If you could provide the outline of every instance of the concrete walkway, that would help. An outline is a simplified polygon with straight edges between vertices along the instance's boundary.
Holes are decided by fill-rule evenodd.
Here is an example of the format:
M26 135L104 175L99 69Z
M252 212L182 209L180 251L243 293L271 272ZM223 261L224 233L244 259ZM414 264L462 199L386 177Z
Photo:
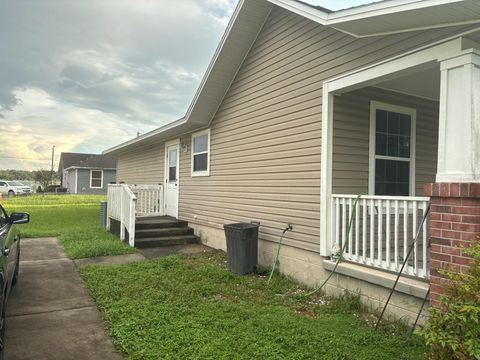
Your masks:
M63 249L54 238L44 238L40 239L26 239L21 241L21 257L19 283L12 289L7 307L6 334L6 349L5 356L7 360L27 359L46 360L68 360L79 359L100 360L121 359L120 355L115 352L111 341L105 333L104 323L92 299L86 291L72 261L65 256Z

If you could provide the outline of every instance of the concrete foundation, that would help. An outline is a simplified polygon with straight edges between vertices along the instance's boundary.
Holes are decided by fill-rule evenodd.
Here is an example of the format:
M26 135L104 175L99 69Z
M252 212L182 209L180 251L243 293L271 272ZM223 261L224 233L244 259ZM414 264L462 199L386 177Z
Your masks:
M358 265L349 264L348 269L344 266L338 268L338 273L334 274L326 287L327 294L334 295L340 295L348 291L359 294L363 303L373 310L382 310L391 289L396 275ZM318 253L282 244L278 264L278 270L293 279L314 288L322 283L326 277L330 274L331 262L326 260ZM390 302L386 313L389 318L403 321L409 323L413 323L420 309L425 295L428 289L428 283L402 277L402 282L395 293ZM202 243L210 247L226 251L226 242L223 229L205 226L191 223L190 227L194 228L196 235L200 237ZM270 268L276 254L277 244L259 239L258 248L258 265ZM419 322L423 322L426 312L425 310Z

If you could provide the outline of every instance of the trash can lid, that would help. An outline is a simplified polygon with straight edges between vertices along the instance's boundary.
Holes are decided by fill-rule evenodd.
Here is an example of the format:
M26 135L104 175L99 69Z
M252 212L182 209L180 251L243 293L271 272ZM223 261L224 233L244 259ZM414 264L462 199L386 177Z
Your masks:
M224 224L224 229L231 228L229 229L240 230L244 230L248 229L257 228L259 227L259 224L245 223L235 223L231 224Z

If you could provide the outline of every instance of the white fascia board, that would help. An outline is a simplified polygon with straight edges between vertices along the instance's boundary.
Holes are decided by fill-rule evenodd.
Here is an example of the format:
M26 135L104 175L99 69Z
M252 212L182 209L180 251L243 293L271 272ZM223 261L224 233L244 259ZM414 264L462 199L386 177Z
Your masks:
M116 170L116 168L112 168L94 167L84 167L76 166L72 166L63 170L66 171L78 169L95 170Z
M369 4L348 9L336 11L329 14L327 20L327 25L331 25L350 21L359 20L372 17L419 9L453 3L461 2L464 0L391 0L389 1L382 1L377 3ZM429 19L425 19L427 23Z
M288 0L267 0L271 3L278 6L295 13L323 25L326 25L329 13L323 11L319 9L316 9L311 6L306 5L296 1Z
M163 126L157 129L151 131L145 134L115 146L106 150L101 153L105 155L116 152L126 147L136 144L144 142L149 139L155 138L160 135L166 131L176 127L185 123L186 123L186 118L182 118L177 120Z
M468 21L449 24L429 24L427 18L423 27L406 29L400 29L397 31L389 31L380 33L362 34L342 29L341 24L359 20L402 12L413 11L424 8L455 3L465 1L463 0L393 0L364 5L328 13L314 7L303 4L294 0L266 0L271 3L323 25L332 27L342 32L357 38L391 34L396 33L433 28L468 24L478 22L476 21Z
M233 26L246 0L240 0L237 5L224 33L218 46L208 67L204 76L186 113L185 119L188 119L196 105L200 95L203 91L206 83L220 55L221 51L229 36Z
M368 66L326 81L329 87L329 91L334 93L341 90L343 92L352 90L359 85L363 87L377 82L384 77L387 77L400 71L419 66L425 64L436 62L441 58L462 51L462 38L457 38L437 45L431 44L426 49L416 49L409 53L403 54L395 58L389 59L383 62Z
M205 88L208 79L209 79L213 70L230 35L232 29L243 7L248 5L251 1L240 0L232 16L212 59L192 101L184 117L166 125L145 134L103 151L103 154L112 154L134 145L140 145L150 140L162 139L162 136L166 131L178 128L178 131L168 136L170 137L181 135L183 130L181 126L189 123L196 125L196 120L191 118L192 113L197 106L200 95L209 90ZM201 119L205 122L198 123L198 126L194 126L195 130L209 125L211 119ZM266 19L265 18L259 30L260 31ZM229 85L233 80L234 79L229 79ZM221 104L216 104L217 108ZM252 44L251 43L249 49L250 49Z
M205 85L214 67L216 62L236 20L241 9L244 4L245 0L240 0L227 27L226 31L225 31L210 63L204 76L184 117L136 138L123 143L103 151L103 154L108 154L116 152L132 145L142 143L150 139L158 137L166 131L181 125L187 123L190 116L197 103L200 94L204 91Z

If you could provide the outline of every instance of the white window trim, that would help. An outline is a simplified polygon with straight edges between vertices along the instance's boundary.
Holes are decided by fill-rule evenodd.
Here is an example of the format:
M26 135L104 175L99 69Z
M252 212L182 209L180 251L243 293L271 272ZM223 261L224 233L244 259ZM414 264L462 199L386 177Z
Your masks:
M416 177L415 174L416 144L416 109L412 108L389 104L376 101L371 101L370 106L370 127L369 150L369 195L375 195L375 160L378 159L410 162L410 179L409 196L415 196L416 183L415 182ZM395 112L411 116L410 151L410 158L393 157L378 155L376 155L376 110L381 110Z
M89 184L91 189L103 189L103 186L104 174L103 170L93 169L91 169L90 172L90 184ZM101 186L98 187L92 186L93 172L94 171L100 171L101 173L101 179L100 177L101 182Z
M194 177L206 176L210 176L210 151L211 133L210 129L206 129L192 134L191 141L191 176ZM194 171L194 155L205 154L203 153L207 153L207 170L203 171ZM207 151L196 153L194 153L194 138L199 137L197 136L202 136L204 135L208 135L207 147Z

